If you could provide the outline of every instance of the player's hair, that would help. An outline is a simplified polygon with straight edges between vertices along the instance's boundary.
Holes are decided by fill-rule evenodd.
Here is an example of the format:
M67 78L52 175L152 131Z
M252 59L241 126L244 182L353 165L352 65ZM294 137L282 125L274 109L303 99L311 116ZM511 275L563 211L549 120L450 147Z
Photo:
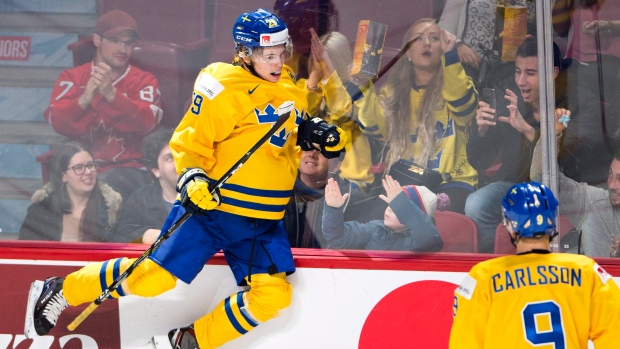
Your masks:
M66 184L62 179L64 174L68 171L73 171L68 166L73 156L79 152L86 151L92 156L92 153L81 143L74 141L70 141L55 149L51 164L49 184L51 185L52 204L64 214L68 214L72 212L71 200L67 191ZM100 187L100 181L95 177L96 184L90 194L88 202L81 218L79 228L80 240L91 241L97 241L99 234L97 234L98 224L97 225L99 211L105 204L103 196Z
M403 55L392 67L387 83L392 89L393 93L382 100L386 112L387 138L386 146L389 146L386 171L397 161L401 158L410 158L409 148L411 142L410 138L412 118L412 111L417 119L419 125L417 142L422 148L415 160L418 164L426 164L435 150L435 121L434 114L437 106L443 104L443 96L442 91L444 86L443 67L439 65L434 76L427 85L418 110L413 110L410 91L415 81L415 73L413 63L407 60L407 55ZM431 18L422 18L415 22L407 31L402 42L401 51L415 35L414 28L421 23L431 23L436 26L435 20Z
M143 138L142 143L142 161L148 169L158 169L158 158L161 151L164 147L169 144L174 130L170 128L160 128Z
M524 58L531 57L538 57L537 48L537 41L536 36L528 35L517 49L516 56ZM557 44L553 43L553 61L554 67L557 67L561 69L561 53L559 48Z

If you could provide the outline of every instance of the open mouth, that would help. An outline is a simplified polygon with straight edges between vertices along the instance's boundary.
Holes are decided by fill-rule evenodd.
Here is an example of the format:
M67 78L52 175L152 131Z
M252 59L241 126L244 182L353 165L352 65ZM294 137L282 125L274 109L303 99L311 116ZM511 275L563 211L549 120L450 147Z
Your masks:
M525 99L526 99L530 96L532 89L520 89L522 97Z
M429 51L423 51L421 55L426 58L430 58L432 55L433 54Z

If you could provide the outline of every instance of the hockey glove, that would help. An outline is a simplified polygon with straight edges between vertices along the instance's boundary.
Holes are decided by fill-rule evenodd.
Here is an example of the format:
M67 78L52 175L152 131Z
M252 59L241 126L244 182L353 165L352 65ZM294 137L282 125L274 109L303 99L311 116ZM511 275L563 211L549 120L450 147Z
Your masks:
M300 139L299 143L302 149L305 150L311 145L317 144L319 147L322 154L327 158L337 158L342 150L343 152L346 141L346 135L342 129L334 125L329 124L320 118L316 117L309 120L304 120L299 127L299 135Z
M183 170L177 182L176 190L180 193L182 207L183 205L189 213L200 213L207 210L211 210L220 205L220 197L219 188L216 188L212 196L209 186L210 180L204 170L200 168L191 168Z

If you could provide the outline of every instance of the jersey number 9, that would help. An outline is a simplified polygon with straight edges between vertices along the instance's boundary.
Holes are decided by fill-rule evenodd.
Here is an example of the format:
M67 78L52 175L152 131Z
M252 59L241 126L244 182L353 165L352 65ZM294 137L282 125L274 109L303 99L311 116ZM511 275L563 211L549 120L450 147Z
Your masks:
M562 322L561 309L558 304L552 301L544 301L542 302L536 302L528 303L522 311L522 319L526 338L529 343L535 346L554 343L554 349L566 349L565 340L565 336Z
M198 115L200 114L201 106L203 101L203 97L200 95L194 92L193 95L193 100L192 105L190 109L191 111L194 115Z

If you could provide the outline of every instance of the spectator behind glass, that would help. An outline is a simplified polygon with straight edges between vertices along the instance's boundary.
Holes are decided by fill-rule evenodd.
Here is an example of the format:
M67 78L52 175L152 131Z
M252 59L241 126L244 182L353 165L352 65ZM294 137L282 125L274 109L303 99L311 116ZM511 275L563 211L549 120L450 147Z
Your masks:
M567 176L577 181L597 185L604 184L606 170L613 157L614 148L610 149L605 142L603 126L606 125L606 133L618 135L620 124L618 113L620 109L620 81L618 77L620 69L620 0L591 0L585 1L557 0L553 8L553 28L562 36L568 37L567 60L570 64L567 69L567 108L573 111L579 110L579 115L565 133L563 142L575 139L573 148L562 143L567 155L559 161L562 172Z
M162 115L159 86L155 76L128 63L139 36L135 20L124 12L115 10L107 13L100 17L96 24L92 39L97 52L92 62L63 71L54 86L49 105L44 115L55 131L73 140L80 140L91 149L93 156L100 166L101 179L107 182L126 199L137 188L151 181L148 173L139 161L142 157L140 149L142 138L154 129L161 119Z
M620 222L617 218L620 214L620 156L616 155L608 164L607 177L607 189L600 188L575 181L558 171L559 198L560 202L559 213L567 217L580 234L578 247L576 251L569 251L575 253L584 254L591 257L620 257L618 250L618 242L620 238ZM530 169L530 176L533 181L540 181L542 177L542 149L539 141L535 148ZM573 126L572 121L566 131L563 124L556 124L556 136L567 131ZM562 115L556 111L556 121Z
M289 34L293 42L294 49L292 58L287 60L287 64L296 72L297 78L307 78L309 73L308 61L311 51L311 35L309 30L312 28L321 36L332 31L338 30L338 12L332 0L276 0L273 6L274 12L277 15L284 21L289 29Z
M364 90L364 97L355 102L360 109L358 115L361 128L371 137L383 140L389 148L387 155L387 171L399 159L412 160L421 165L443 173L444 180L437 192L447 194L451 201L451 205L448 210L460 213L464 212L465 200L477 184L477 173L469 163L466 154L466 126L476 113L477 93L470 77L465 74L455 47L455 36L439 28L432 19L422 19L415 22L408 30L403 40L402 48L410 41L414 42L404 56L392 67L388 80L377 99L373 86Z
M497 5L502 5L508 7L527 7L528 15L528 34L535 34L536 22L535 14L536 8L535 1L527 0L508 0L504 1L488 0L446 0L443 12L438 24L442 29L455 33L461 44L457 44L459 56L464 65L469 68L474 68L470 72L476 77L480 66L479 65L485 53L485 50L492 50L496 26Z
M325 204L323 216L323 234L328 243L329 248L340 249L395 250L404 251L414 251L435 252L441 249L443 242L432 220L437 206L437 196L425 187L417 186L402 186L389 175L382 181L386 194L379 197L390 205L386 208L383 220L374 220L364 224L354 221L345 222L343 210L341 208L347 200L348 193L342 195L339 186L333 179L329 179L328 183L325 189Z
M322 237L321 222L324 200L324 189L330 174L336 174L341 163L339 158L327 159L319 151L311 150L309 151L302 151L300 159L299 168L291 199L287 205L284 218L284 223L291 247L304 248L317 248L326 247L326 243Z
M152 244L159 235L167 217L170 212L177 197L176 182L178 178L173 157L170 150L169 143L173 133L173 129L165 129L161 128L142 139L142 152L145 164L156 180L152 183L141 187L134 191L124 205L118 227L118 233L114 235L114 241L123 242L134 242Z
M35 192L32 198L33 203L28 209L26 217L19 234L19 240L35 240L99 242L109 240L115 227L122 204L121 196L106 184L98 180L97 164L93 159L92 154L81 144L77 142L68 142L55 150L52 160L49 182L41 189Z
M366 193L368 188L374 181L374 175L369 171L372 164L370 143L366 135L362 133L348 95L347 91L360 91L352 82L349 73L352 63L352 55L349 42L345 36L338 32L331 32L319 38L315 31L311 28L312 42L312 54L310 60L310 75L306 82L309 92L308 96L309 108L308 113L313 116L318 116L333 124L342 128L347 135L346 154L340 168L339 177L348 179L363 192Z
M493 253L496 227L502 220L501 206L498 204L508 189L515 183L529 180L529 167L531 163L531 155L540 131L540 88L539 83L537 45L536 37L527 36L517 50L514 78L515 84L513 88L502 91L496 90L497 109L492 109L486 101L480 101L475 121L468 128L469 140L467 146L467 155L470 162L479 173L479 183L481 187L467 198L465 213L478 225L478 251L482 253ZM554 78L558 76L560 60L559 48L554 45ZM497 122L493 121L495 113L498 117Z

